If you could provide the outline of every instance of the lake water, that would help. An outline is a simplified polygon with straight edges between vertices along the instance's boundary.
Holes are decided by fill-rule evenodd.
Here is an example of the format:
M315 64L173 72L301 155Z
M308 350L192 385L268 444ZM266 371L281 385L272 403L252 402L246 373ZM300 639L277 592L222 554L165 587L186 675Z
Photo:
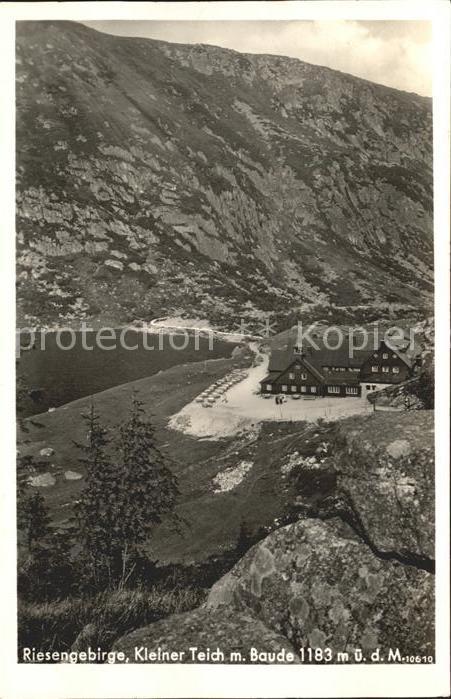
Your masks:
M104 337L99 346L94 331L74 334L49 332L45 334L44 348L41 335L37 334L33 349L21 350L17 369L26 395L17 403L21 416L27 417L47 411L51 407L57 407L74 400L105 390L114 386L149 376L178 364L230 356L236 344L192 334L186 336L165 334L151 335L135 330L128 330L124 335L124 341L120 342L120 331L115 331L115 336ZM25 335L20 342L23 348L28 346L29 340ZM130 350L124 345L138 346ZM61 349L70 346L75 342L71 349Z

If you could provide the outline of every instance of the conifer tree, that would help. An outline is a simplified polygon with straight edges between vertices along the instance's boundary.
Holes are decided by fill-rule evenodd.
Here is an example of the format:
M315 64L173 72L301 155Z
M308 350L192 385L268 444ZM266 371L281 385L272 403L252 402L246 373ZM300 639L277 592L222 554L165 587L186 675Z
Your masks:
M29 553L48 536L50 519L47 506L41 494L37 492L33 493L29 493L25 485L20 481L17 493L17 525L24 538L24 541Z
M113 457L107 433L93 407L85 418L88 429L88 444L80 446L84 453L82 460L86 469L86 485L77 508L81 543L89 557L96 581L100 581L105 572L110 583L125 582L131 574L135 558L139 553L141 544L147 540L154 525L161 521L162 515L171 511L174 506L177 493L176 481L156 443L152 425L145 417L142 404L134 393L128 421L120 427L116 453Z
M81 494L75 510L78 523L79 537L88 567L87 573L92 575L96 584L107 574L111 575L111 560L113 556L113 548L111 538L111 530L113 523L113 495L115 488L115 470L110 456L107 452L110 441L107 434L107 430L103 427L92 403L89 412L83 415L87 430L86 444L76 444L83 454L80 460L86 468L86 485Z
M134 392L128 421L120 428L120 442L119 446L122 475L120 493L120 500L117 504L117 520L115 532L121 551L122 567L124 572L127 564L127 558L131 559L138 551L141 544L147 540L154 526L161 521L163 515L172 511L178 492L176 478L168 467L165 459L156 442L154 429L150 421L146 419L142 403Z

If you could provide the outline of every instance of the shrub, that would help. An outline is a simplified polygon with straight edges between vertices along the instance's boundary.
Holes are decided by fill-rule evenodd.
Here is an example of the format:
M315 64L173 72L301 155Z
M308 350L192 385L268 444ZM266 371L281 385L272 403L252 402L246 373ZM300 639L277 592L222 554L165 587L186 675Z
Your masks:
M149 589L117 590L100 593L92 597L72 597L58 601L34 603L19 600L18 617L18 640L19 660L24 647L35 647L42 651L65 651L70 649L78 635L87 624L93 624L96 629L96 647L100 646L104 650L109 650L116 639L131 630L151 623L170 615L188 611L198 606L204 601L205 591L192 588L177 588L169 590L164 586L156 586Z

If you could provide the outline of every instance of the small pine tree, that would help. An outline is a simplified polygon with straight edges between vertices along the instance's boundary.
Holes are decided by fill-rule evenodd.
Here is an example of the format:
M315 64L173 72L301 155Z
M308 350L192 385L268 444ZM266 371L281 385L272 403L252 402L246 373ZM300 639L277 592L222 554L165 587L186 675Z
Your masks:
M156 444L152 425L144 416L142 404L134 393L129 418L120 429L117 458L113 459L108 453L109 442L106 432L92 406L89 414L85 418L88 428L88 445L80 445L85 455L82 460L86 468L86 485L77 508L81 544L88 555L97 584L106 573L109 583L125 584L133 570L134 563L142 543L147 540L154 525L161 521L162 515L173 510L178 490L175 478Z
M111 531L113 524L115 481L116 472L107 451L110 442L106 430L102 425L92 403L89 412L82 415L87 429L86 444L75 444L84 453L80 460L86 470L86 485L75 508L75 512L78 524L78 536L81 543L88 568L86 577L92 577L97 585L109 569L113 553Z
M48 509L42 496L37 492L30 494L24 484L20 483L18 487L17 506L17 522L18 530L22 533L28 552L32 552L34 548L38 545L48 536L50 519Z
M121 554L122 568L122 575L126 575L127 559L131 560L138 551L141 544L147 540L154 526L161 521L163 515L169 513L174 507L178 491L176 478L169 468L156 442L153 426L145 417L142 403L134 392L128 421L120 429L121 478L120 489L120 497L117 502L117 518L114 531Z

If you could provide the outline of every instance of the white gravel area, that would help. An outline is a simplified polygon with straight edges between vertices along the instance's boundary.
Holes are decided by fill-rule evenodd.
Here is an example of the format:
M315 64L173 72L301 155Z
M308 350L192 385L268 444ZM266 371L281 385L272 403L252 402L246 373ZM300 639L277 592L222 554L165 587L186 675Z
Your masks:
M283 405L276 405L274 397L266 399L259 395L259 382L267 373L268 359L266 355L264 361L260 364L247 370L248 376L224 392L224 397L219 399L211 407L206 407L194 400L170 418L169 426L192 436L214 440L230 436L249 429L264 421L314 421L320 418L330 421L341 419L357 414L368 414L373 410L372 406L365 398L347 398L321 397L311 400L293 400L290 396Z

